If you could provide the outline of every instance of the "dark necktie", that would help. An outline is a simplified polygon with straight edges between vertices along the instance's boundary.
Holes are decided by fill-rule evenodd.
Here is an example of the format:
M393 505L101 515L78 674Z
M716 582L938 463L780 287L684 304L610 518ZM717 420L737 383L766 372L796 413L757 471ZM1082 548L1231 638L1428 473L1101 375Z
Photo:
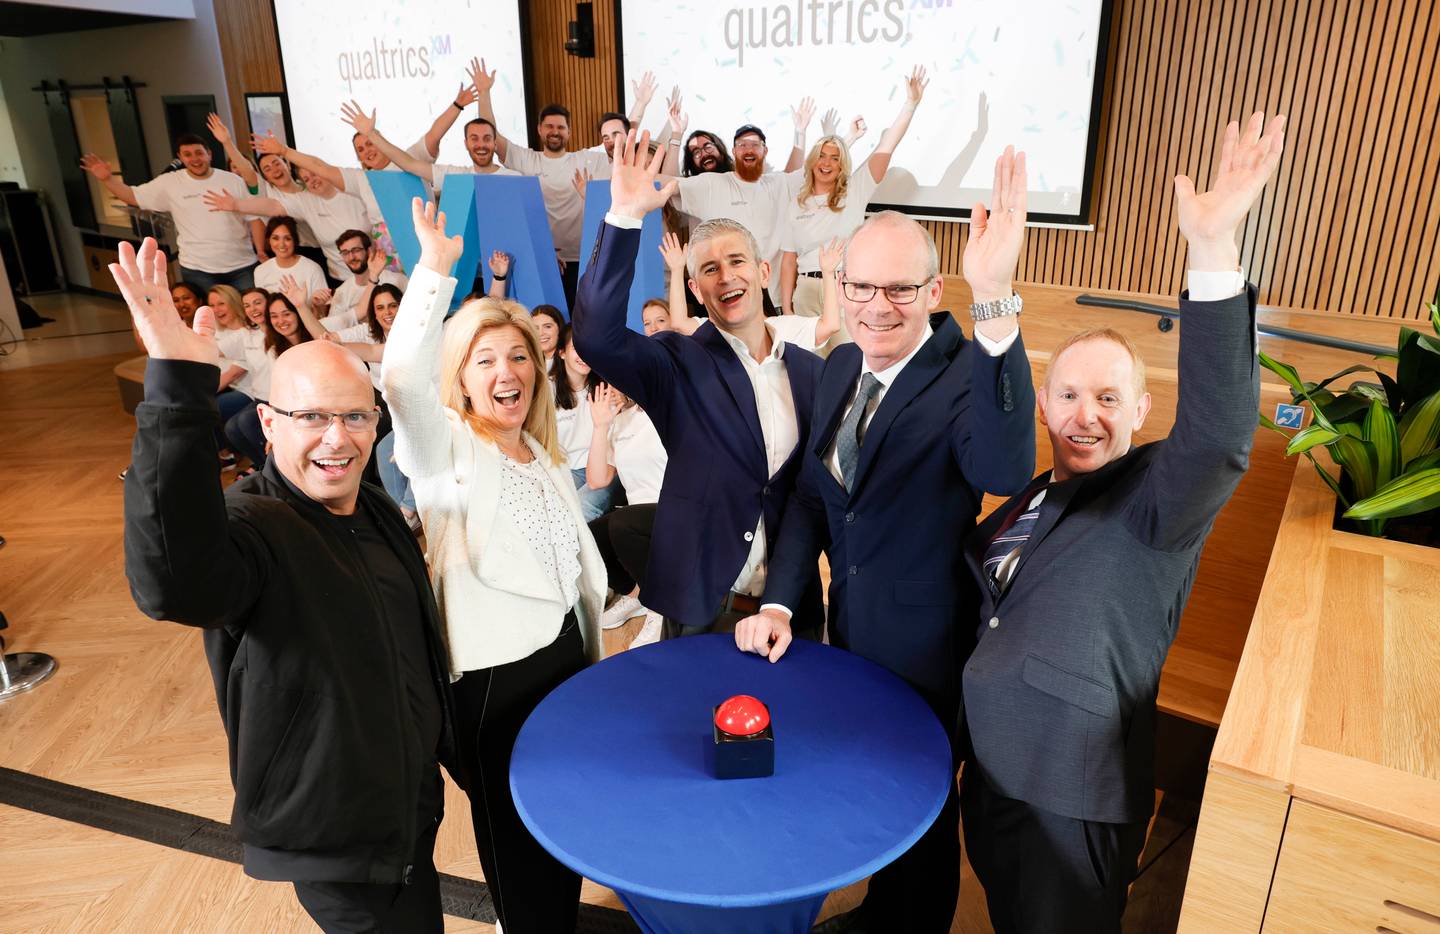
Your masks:
M1040 513L1044 488L1027 492L1021 511L1007 528L1002 528L986 548L983 566L984 577L993 597L998 598L1007 586L1020 551L1028 542Z
M882 385L872 373L865 373L861 380L857 395L838 432L837 441L837 459L845 487L849 491L853 485L866 416L872 409L872 405Z

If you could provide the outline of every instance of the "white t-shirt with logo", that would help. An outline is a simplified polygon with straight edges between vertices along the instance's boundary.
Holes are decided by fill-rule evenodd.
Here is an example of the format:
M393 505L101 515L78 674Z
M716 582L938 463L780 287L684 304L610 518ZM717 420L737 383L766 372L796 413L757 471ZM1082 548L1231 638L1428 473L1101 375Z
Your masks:
M305 220L295 218L300 245L319 248L319 241ZM277 188L268 181L262 177L259 181L259 196L278 200L277 195L299 193L285 191ZM304 190L302 185L300 190Z
M226 211L212 211L202 198L208 190L226 191L237 199L249 198L250 192L244 181L236 174L216 169L207 177L199 180L183 169L160 175L149 182L131 187L139 207L145 210L170 213L175 226L179 251L179 266L208 273L225 273L255 265L257 261L249 226L250 216Z
M375 197L364 167L340 167L338 170L344 182L344 192L360 198L364 204L373 224L383 223L383 216ZM435 157L431 156L422 137L404 151L409 155L428 163L433 163ZM381 171L403 171L392 160Z
M518 176L522 173L506 167L495 160L493 172L480 172L476 166L472 163L468 165L433 164L431 174L431 184L437 193L442 190L445 176L456 174L489 174L507 176Z
M733 171L705 173L679 179L678 208L702 222L719 218L729 218L743 224L754 236L760 248L760 259L775 262L781 249L782 213L784 202L793 198L798 189L800 173L766 173L754 182L742 181Z
M277 192L275 198L291 216L305 219L314 232L327 261L330 276L340 279L350 275L335 240L347 230L359 230L368 234L371 228L371 221L363 199L337 190L330 198L324 198L308 191L296 194Z
M584 386L575 393L575 406L569 409L555 408L559 443L564 451L569 468L573 470L586 468L594 429L591 401Z
M574 187L575 171L588 172L593 179L610 179L611 164L604 152L586 151L569 152L554 158L510 142L506 151L505 163L519 174L538 177L558 257L568 263L578 261L585 201Z
M321 320L329 330L333 330L356 323L359 319L358 303L367 287L356 280L353 274L349 274L348 269L344 281L333 292L327 317ZM404 291L408 283L408 276L386 269L379 274L379 284L392 284ZM332 321L345 323L334 327L330 326Z
M254 273L255 286L272 293L282 293L281 281L286 276L291 276L306 292L307 300L318 291L328 288L327 280L321 267L308 257L297 256L295 264L287 269L280 266L275 258L268 260L257 267Z
M787 198L784 207L784 232L781 245L782 250L796 253L799 273L820 271L818 249L833 238L848 238L863 222L866 208L878 185L868 167L863 164L851 174L844 204L838 213L828 206L828 195L811 195L802 205L797 201L798 189Z
M669 457L651 419L638 405L632 405L615 416L609 430L611 449L608 463L614 466L630 505L657 503Z

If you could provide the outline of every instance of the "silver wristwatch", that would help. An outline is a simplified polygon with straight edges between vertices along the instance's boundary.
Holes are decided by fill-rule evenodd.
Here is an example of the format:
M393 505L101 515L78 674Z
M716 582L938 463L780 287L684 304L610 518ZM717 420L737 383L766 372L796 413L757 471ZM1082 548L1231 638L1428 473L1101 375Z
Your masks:
M1012 292L1010 296L1004 299L970 304L970 312L973 320L979 322L999 317L1012 316L1018 315L1022 310L1023 302L1020 296Z

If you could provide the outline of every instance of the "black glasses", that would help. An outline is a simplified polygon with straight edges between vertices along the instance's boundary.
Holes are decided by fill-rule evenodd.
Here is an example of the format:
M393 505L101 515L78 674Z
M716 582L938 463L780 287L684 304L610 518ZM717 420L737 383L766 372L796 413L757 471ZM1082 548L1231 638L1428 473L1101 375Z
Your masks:
M344 428L351 433L361 433L375 429L380 419L380 413L378 409L340 413L334 413L315 410L303 410L287 411L273 405L268 405L271 410L292 420L300 430L319 433L327 430L333 419L339 419Z
M915 302L921 289L929 285L932 279L916 284L897 284L878 286L873 284L846 280L842 282L842 288L847 300L862 303L867 302L874 298L878 291L883 291L887 300L894 305L906 305Z

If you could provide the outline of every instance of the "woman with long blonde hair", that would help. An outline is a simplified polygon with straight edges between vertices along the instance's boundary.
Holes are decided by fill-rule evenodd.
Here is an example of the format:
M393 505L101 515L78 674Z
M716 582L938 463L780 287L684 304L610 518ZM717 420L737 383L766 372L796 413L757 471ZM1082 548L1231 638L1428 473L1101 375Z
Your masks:
M443 215L416 199L412 214L422 253L387 340L382 381L394 424L396 464L409 479L427 542L427 558L444 626L455 700L456 776L469 795L481 865L505 934L574 930L581 880L539 846L520 820L509 791L509 759L517 733L527 716L551 689L600 655L598 622L604 597L606 571L583 515L557 431L554 403L538 335L526 309L517 302L488 297L467 301L447 323L444 318L457 282L449 274L463 247L461 238L445 236Z

